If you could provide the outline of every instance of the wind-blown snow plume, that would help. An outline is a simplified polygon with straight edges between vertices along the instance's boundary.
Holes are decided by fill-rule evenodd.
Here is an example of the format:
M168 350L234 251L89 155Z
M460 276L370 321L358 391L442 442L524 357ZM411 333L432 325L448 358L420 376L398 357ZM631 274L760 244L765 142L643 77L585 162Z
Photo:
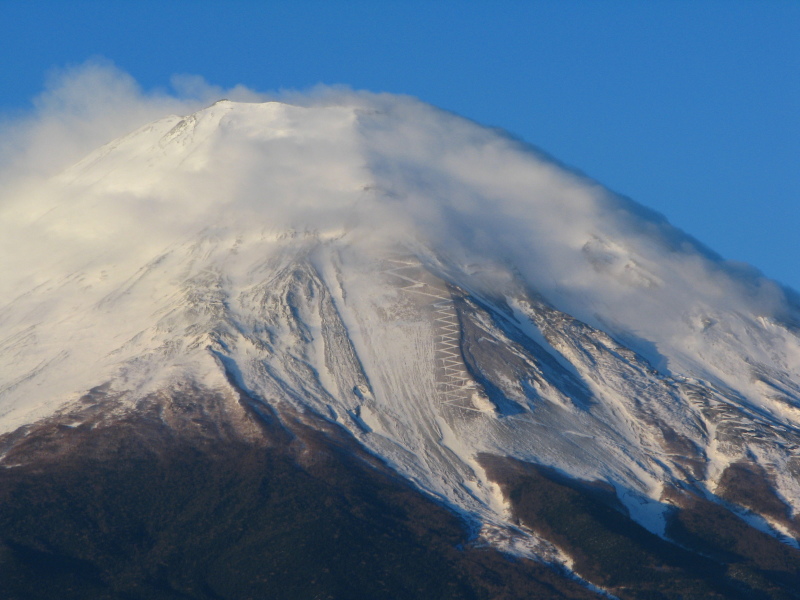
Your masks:
M461 263L482 262L513 265L532 286L594 324L612 328L616 324L653 342L671 338L677 347L687 344L685 319L713 308L781 318L792 314L782 289L753 270L730 265L648 210L558 166L538 152L515 139L409 98L321 88L307 95L291 95L293 106L278 104L233 106L223 103L184 120L170 116L150 126L171 137L156 165L146 146L152 136L147 129L131 135L102 164L117 160L113 173L93 173L91 163L112 149L101 150L54 179L48 177L84 157L91 149L158 117L189 114L221 95L251 101L269 98L242 88L225 91L185 76L175 84L184 96L142 92L130 77L106 64L94 62L56 77L37 101L35 113L21 123L6 123L3 137L0 206L3 271L0 297L6 301L47 278L55 262L59 270L77 246L80 255L102 246L100 262L141 261L209 225L340 232L380 239L415 240L443 251Z

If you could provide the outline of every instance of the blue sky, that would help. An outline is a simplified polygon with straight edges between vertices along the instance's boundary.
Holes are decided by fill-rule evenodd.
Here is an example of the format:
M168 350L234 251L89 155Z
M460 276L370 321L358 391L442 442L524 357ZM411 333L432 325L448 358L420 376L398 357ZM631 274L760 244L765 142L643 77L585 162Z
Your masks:
M7 117L26 113L52 71L101 55L132 75L144 89L168 88L173 74L196 74L223 88L241 84L257 90L306 89L318 83L348 85L354 88L410 94L485 124L502 127L615 190L665 214L673 222L727 258L752 263L768 275L800 290L800 37L800 2L674 1L622 2L420 1L164 2L31 2L0 0L0 114Z

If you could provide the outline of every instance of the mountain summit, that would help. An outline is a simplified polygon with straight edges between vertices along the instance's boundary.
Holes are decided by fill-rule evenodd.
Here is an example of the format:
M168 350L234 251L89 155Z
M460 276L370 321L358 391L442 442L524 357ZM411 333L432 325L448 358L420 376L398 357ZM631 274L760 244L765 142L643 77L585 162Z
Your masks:
M567 169L516 139L408 98L362 95L323 105L217 103L190 116L167 116L99 149L45 184L1 208L5 274L0 293L0 487L0 562L17 597L56 597L30 592L41 568L82 597L328 597L536 597L795 598L800 587L800 309L794 294L749 268L728 263L654 213ZM312 536L337 536L318 523L376 518L374 528L401 523L383 535L435 554L455 573L448 589L423 588L432 576L421 571L401 584L390 564L411 559L394 545L369 566L338 566L334 555L383 546L366 534L327 550L303 550L298 578L257 568L302 543L303 525L276 534L261 518L292 497L291 519L314 523ZM386 590L369 579L349 587L330 573L384 568ZM189 561L185 545L200 528L216 553ZM181 498L180 509L145 494L129 507L131 480L162 498ZM90 540L83 547L69 544L61 526ZM59 514L60 524L42 525L35 511ZM73 491L81 479L95 485L94 497ZM184 523L167 540L163 523ZM242 550L244 522L255 532ZM491 587L489 570L509 584ZM309 500L329 495L325 510ZM195 480L198 464L210 474Z

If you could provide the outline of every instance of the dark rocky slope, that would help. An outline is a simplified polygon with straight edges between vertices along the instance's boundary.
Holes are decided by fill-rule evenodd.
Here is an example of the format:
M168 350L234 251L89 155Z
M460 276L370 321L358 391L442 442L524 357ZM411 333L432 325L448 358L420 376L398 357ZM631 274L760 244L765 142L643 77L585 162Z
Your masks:
M800 599L800 552L770 536L749 526L737 515L718 504L690 493L675 491L667 528L669 542L649 532L628 517L612 488L568 478L553 470L507 458L483 455L481 461L492 479L499 484L508 498L519 521L556 544L571 556L577 573L623 600L654 599L688 600L693 599Z
M542 564L509 558L492 549L470 547L466 525L448 510L424 497L361 450L341 429L317 419L311 429L306 416L255 412L249 399L241 395L236 402L194 389L164 397L154 397L121 419L107 420L115 401L106 398L105 409L75 428L63 425L64 416L33 426L6 457L0 473L0 598L7 599L310 599L422 598L451 599L596 598L595 594Z

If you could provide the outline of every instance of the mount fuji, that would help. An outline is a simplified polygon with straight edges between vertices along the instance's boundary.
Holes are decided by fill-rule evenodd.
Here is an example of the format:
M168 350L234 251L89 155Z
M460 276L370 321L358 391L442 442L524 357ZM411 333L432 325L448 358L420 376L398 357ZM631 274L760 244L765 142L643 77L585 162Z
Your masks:
M0 208L0 598L799 598L800 578L800 297L751 267L726 261L655 214L508 135L403 96L345 94L308 104L219 102L189 116L166 116L96 150L48 181L17 185Z

